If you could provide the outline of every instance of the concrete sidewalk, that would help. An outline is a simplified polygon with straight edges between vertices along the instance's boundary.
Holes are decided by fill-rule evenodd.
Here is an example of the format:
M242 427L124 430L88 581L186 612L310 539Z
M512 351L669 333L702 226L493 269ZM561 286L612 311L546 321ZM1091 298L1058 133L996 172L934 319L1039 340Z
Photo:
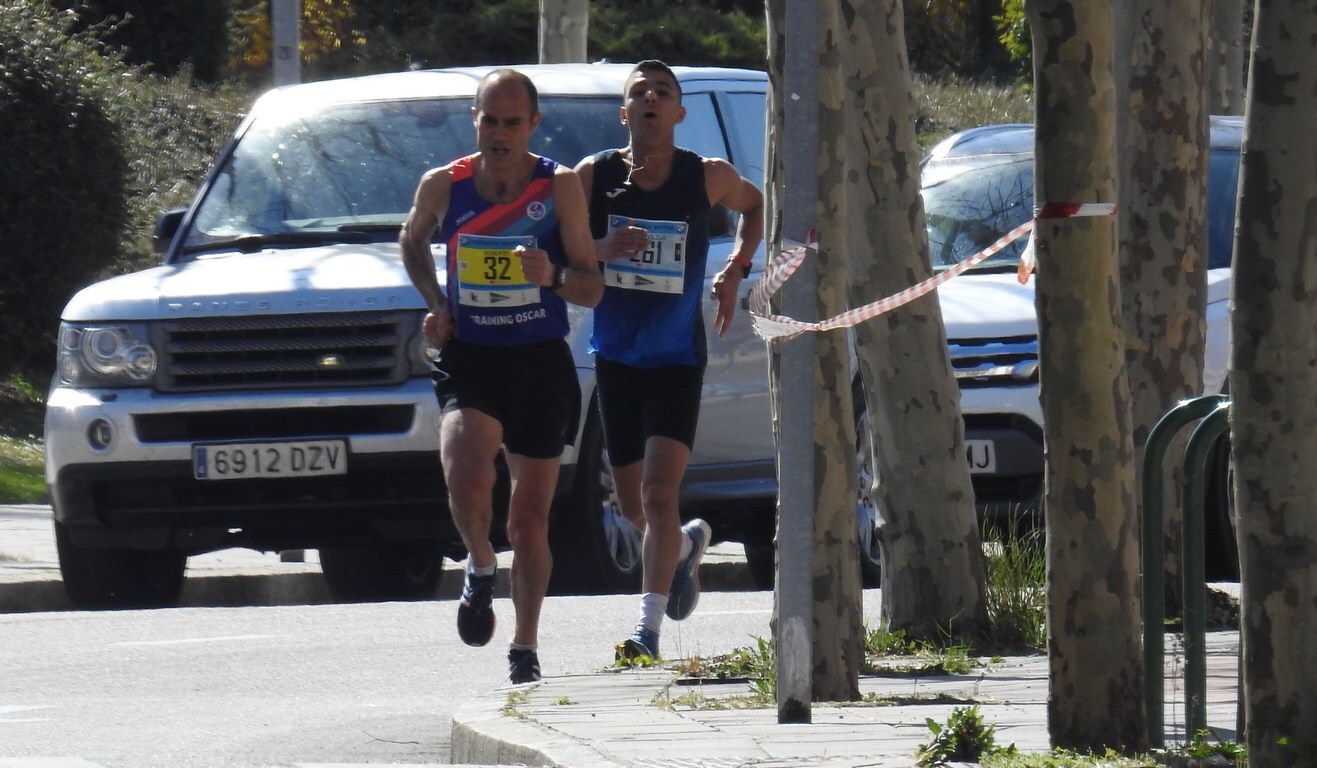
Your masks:
M905 675L861 677L860 686L865 702L813 704L810 724L778 724L775 706L752 705L749 682L691 681L670 670L608 670L547 678L537 684L499 689L468 703L454 716L451 745L454 764L606 767L730 766L913 766L917 748L933 738L926 721L945 723L955 707L977 703L985 723L996 728L996 743L1039 752L1050 749L1047 731L1047 658L1041 655L986 660L966 675L915 677ZM282 562L277 554L232 550L190 558L182 602L190 607L326 603L331 600L311 550L305 563ZM70 609L60 578L48 506L0 506L0 612L60 611ZM1238 632L1211 632L1207 640L1208 724L1219 739L1235 739ZM712 547L700 575L708 591L752 588L739 546ZM1165 715L1167 744L1184 742L1183 651L1168 635ZM455 597L460 587L460 565L450 564L439 598Z
M957 706L978 705L984 723L995 727L996 743L1032 753L1051 749L1047 729L1047 658L1039 655L985 661L970 674L926 677L862 677L859 685L866 701L852 704L814 703L809 724L779 724L775 707L747 708L748 683L691 683L668 671L622 671L547 678L539 684L505 688L464 707L453 719L452 758L455 763L658 768L662 766L752 766L759 767L815 766L900 768L915 765L918 748L934 738L926 720L944 724ZM1238 633L1214 632L1207 637L1208 724L1219 738L1234 740ZM1166 744L1184 743L1183 656L1168 639Z

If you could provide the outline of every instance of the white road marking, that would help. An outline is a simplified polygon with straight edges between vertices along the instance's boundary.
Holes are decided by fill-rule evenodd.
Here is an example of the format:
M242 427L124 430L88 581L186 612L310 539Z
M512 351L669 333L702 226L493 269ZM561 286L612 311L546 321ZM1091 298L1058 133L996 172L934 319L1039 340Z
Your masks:
M220 636L212 637L186 638L164 640L127 641L110 644L112 646L160 646L193 644L217 642L228 642L273 639L283 637L282 635L274 635L255 634L251 635Z
M48 722L53 720L53 718L34 717L5 717L8 715L52 708L52 705L0 705L0 724L10 724L40 722ZM5 765L0 762L0 766Z
M0 758L0 768L104 768L100 764L92 763L78 757L26 757L24 758Z
M0 715L5 715L13 713L52 708L53 705L0 705Z

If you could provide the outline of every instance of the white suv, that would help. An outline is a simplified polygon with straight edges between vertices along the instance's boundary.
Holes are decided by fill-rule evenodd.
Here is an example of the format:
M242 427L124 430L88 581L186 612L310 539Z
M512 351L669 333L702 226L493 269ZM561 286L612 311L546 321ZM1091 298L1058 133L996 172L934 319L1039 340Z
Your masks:
M1038 509L1041 499L1043 472L1042 414L1039 398L1037 321L1033 278L1021 285L1016 274L1024 238L938 289L966 429L971 475L979 509L989 516L1002 517ZM967 259L1032 217L1034 204L1033 164L1034 136L1032 125L1010 124L972 128L941 141L924 160L921 177L932 264L939 271ZM1229 314L1230 268L1243 120L1237 117L1215 117L1211 120L1208 186L1208 258L1204 394L1217 394L1225 388L1230 338ZM1208 498L1208 565L1214 577L1232 577L1236 567L1227 483L1228 451L1221 445L1214 453Z
M340 599L424 598L435 593L444 559L465 554L448 514L438 459L437 412L420 324L424 306L401 265L396 237L422 172L475 150L470 105L484 68L459 68L310 83L271 91L254 105L187 209L163 213L156 227L162 265L92 285L75 295L64 309L45 425L46 473L53 500L57 546L65 585L76 605L94 607L170 605L178 599L188 556L225 548L316 549L331 590ZM717 539L772 536L773 452L764 348L743 316L726 338L710 337L705 404L686 490L688 513L708 515ZM571 337L584 397L575 443L567 448L552 527L557 591L612 591L636 588L640 577L640 537L614 512L595 405L593 363L588 351L591 313L576 309ZM530 149L572 166L590 152L627 143L618 113L629 64L521 66L537 85L544 118ZM677 67L687 111L676 141L702 154L727 158L758 186L763 182L765 74L747 70ZM710 270L723 264L732 247L732 217L723 209L711 231ZM501 519L492 534L506 547Z

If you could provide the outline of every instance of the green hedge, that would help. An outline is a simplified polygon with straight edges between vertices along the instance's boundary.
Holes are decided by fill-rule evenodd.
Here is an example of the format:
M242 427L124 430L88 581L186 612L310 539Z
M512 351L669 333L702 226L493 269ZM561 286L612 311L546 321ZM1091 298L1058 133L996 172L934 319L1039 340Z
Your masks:
M92 31L76 31L74 15L54 10L43 0L0 1L0 134L6 138L0 144L0 260L5 272L0 281L0 373L19 371L44 379L54 365L54 337L62 309L75 291L101 278L150 265L158 258L151 252L150 234L156 215L163 209L187 204L220 147L227 140L251 97L233 88L195 86L188 66L177 76L165 79L124 63L115 49L102 45Z
M73 290L114 259L125 220L124 178L126 165L120 133L108 116L107 97L115 76L111 60L101 57L85 39L64 35L70 17L51 12L40 3L0 4L0 136L0 247L4 252L4 276L0 280L1 370L52 364L54 352L53 339L62 306Z

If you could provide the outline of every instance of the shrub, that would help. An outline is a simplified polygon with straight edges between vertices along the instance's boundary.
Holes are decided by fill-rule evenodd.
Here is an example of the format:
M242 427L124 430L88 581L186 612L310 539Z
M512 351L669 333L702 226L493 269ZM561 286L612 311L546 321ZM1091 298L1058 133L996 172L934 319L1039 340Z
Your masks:
M0 143L0 246L6 253L4 278L0 280L0 320L3 324L4 343L0 345L0 371L53 363L53 338L62 306L72 290L113 260L124 224L124 155L120 134L109 117L106 105L116 74L113 60L99 55L93 42L81 35L65 35L72 17L54 12L40 2L0 4L0 133L6 140Z
M161 210L186 204L250 98L230 87L197 87L186 67L178 77L165 79L128 65L95 37L97 30L78 31L74 14L53 10L42 0L0 3L0 130L7 140L0 143L0 245L7 274L0 281L0 316L5 341L0 346L0 371L28 371L39 381L53 368L54 336L64 304L80 288L103 277L147 266L154 260L149 237L155 217Z

